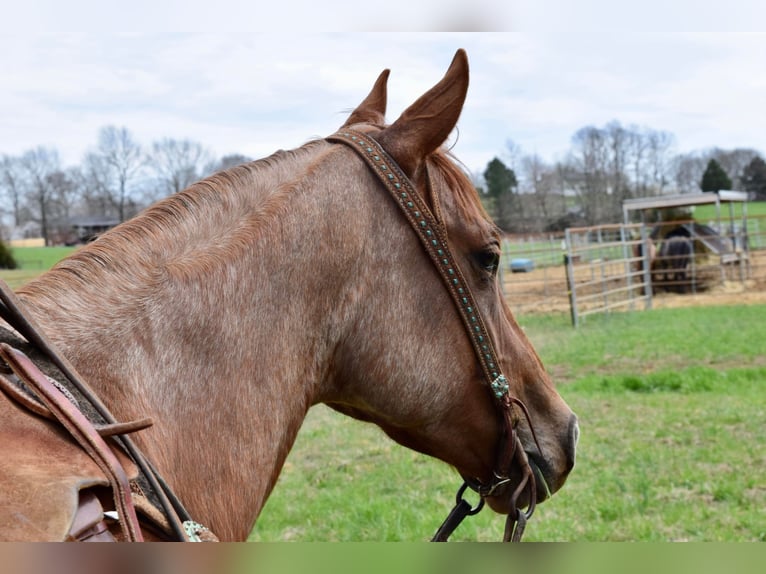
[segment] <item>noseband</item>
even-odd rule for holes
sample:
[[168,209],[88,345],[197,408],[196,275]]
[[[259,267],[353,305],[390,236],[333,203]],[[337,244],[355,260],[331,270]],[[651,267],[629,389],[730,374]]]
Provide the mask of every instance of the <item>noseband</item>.
[[[446,227],[435,216],[410,180],[396,163],[375,140],[354,130],[346,129],[327,138],[328,141],[342,143],[350,147],[363,159],[389,192],[415,232],[447,289],[457,309],[482,369],[484,380],[489,387],[502,416],[503,424],[503,435],[499,448],[493,479],[488,485],[468,478],[457,493],[456,504],[431,541],[445,541],[465,517],[480,512],[485,498],[497,495],[510,485],[512,468],[516,462],[522,476],[511,496],[511,507],[506,524],[504,541],[520,541],[526,522],[534,511],[536,499],[536,486],[535,477],[516,431],[519,418],[515,412],[514,405],[518,406],[532,429],[527,409],[519,399],[510,396],[508,381],[501,371],[492,342],[464,275],[448,245]],[[462,498],[467,486],[480,494],[481,500],[475,508]],[[519,508],[517,502],[525,489],[528,490],[528,505],[526,510]]]

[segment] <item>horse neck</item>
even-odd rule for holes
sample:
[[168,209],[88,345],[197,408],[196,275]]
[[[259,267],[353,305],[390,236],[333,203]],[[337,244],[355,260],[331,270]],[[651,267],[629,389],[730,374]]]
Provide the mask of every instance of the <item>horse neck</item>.
[[[342,194],[323,193],[300,180],[290,181],[285,166],[276,168],[279,176],[253,183],[262,189],[249,196],[219,189],[216,196],[206,196],[210,182],[170,199],[96,242],[19,292],[38,322],[120,420],[151,416],[156,425],[136,438],[198,521],[208,524],[222,539],[241,539],[247,535],[273,485],[309,406],[321,399],[343,314],[338,312],[339,293],[346,291],[348,279],[357,275],[359,241],[355,225],[330,225],[351,208]],[[309,153],[294,170],[310,172],[315,162]],[[204,218],[192,217],[207,204],[218,209]]]

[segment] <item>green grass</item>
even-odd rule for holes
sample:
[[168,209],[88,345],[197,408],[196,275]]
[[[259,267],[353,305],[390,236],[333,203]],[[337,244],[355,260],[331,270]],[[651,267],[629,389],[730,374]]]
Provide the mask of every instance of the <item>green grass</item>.
[[[766,437],[764,387],[766,383],[766,305],[741,306],[673,309],[589,317],[577,331],[571,328],[568,315],[531,315],[520,318],[520,323],[536,347],[564,397],[580,417],[582,431],[577,465],[565,488],[537,509],[524,540],[766,541]],[[321,406],[311,410],[275,489],[251,535],[251,540],[350,541],[427,541],[452,507],[460,478],[444,464],[396,445],[372,425],[359,423]],[[457,541],[496,541],[502,537],[503,518],[486,510],[463,523],[451,538]],[[27,261],[38,260],[48,267],[72,249],[18,249]],[[34,268],[0,272],[14,288],[42,272]]]
[[[570,328],[567,315],[524,317],[521,323],[559,384],[559,390],[580,417],[582,432],[577,465],[567,485],[553,499],[540,506],[528,528],[525,540],[766,541],[766,444],[765,357],[766,306],[757,306],[674,309],[592,318],[578,331]],[[273,494],[252,533],[251,540],[427,540],[452,506],[459,479],[447,466],[397,446],[373,428],[319,407],[312,409]],[[487,510],[469,519],[454,533],[453,540],[498,540],[502,537],[503,518]]]
[[50,268],[57,262],[75,251],[76,247],[26,247],[22,248],[13,248],[12,251],[14,257],[19,265],[19,269],[13,270],[0,269],[0,279],[4,280],[11,288],[16,289]]
[[18,264],[21,269],[29,270],[42,271],[49,269],[57,262],[75,251],[76,247],[21,247],[12,249],[12,253]]
[[569,314],[529,315],[518,318],[519,322],[556,378],[570,381],[594,373],[625,373],[636,375],[666,370],[675,370],[681,365],[708,366],[719,370],[743,366],[743,362],[760,361],[763,367],[766,354],[762,342],[766,340],[766,309],[763,305],[741,306],[695,307],[588,316],[580,329],[572,330]]
[[[702,221],[715,220],[717,216],[716,208],[714,204],[709,205],[703,205],[695,206],[694,211],[694,218],[698,221]],[[766,216],[766,202],[763,201],[759,202],[748,202],[745,208],[747,213],[748,217],[757,217]],[[741,218],[743,208],[741,203],[733,203],[733,211],[735,219],[738,220]],[[730,213],[728,204],[723,204],[720,211],[722,219],[728,219]]]

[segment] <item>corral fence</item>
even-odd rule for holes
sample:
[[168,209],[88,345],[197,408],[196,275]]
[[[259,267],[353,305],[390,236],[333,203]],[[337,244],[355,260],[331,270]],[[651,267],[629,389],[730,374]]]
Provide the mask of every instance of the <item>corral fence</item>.
[[503,246],[503,287],[507,300],[516,314],[569,310],[575,327],[590,314],[626,310],[650,309],[656,296],[675,295],[718,294],[766,289],[766,216],[748,217],[744,224],[723,226],[713,222],[702,224],[692,221],[665,222],[663,228],[672,232],[665,236],[658,236],[656,229],[640,224],[617,224],[567,229],[563,234],[506,237]]
[[639,304],[643,309],[651,308],[652,290],[644,287],[650,283],[650,240],[646,228],[641,225],[626,225],[618,224],[566,229],[564,261],[570,310],[573,325],[577,326],[581,319],[589,314],[624,309],[635,310]]

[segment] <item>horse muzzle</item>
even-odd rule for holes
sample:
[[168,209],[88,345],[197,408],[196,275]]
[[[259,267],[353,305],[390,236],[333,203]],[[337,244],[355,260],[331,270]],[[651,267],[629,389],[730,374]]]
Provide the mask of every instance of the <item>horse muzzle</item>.
[[528,449],[523,443],[516,433],[515,438],[516,446],[512,461],[506,472],[495,471],[491,480],[485,483],[474,478],[463,477],[467,484],[482,496],[493,510],[502,514],[507,514],[517,509],[533,506],[548,499],[564,485],[569,474],[575,465],[576,449],[580,433],[578,419],[573,413],[557,448],[542,452],[535,440]]

